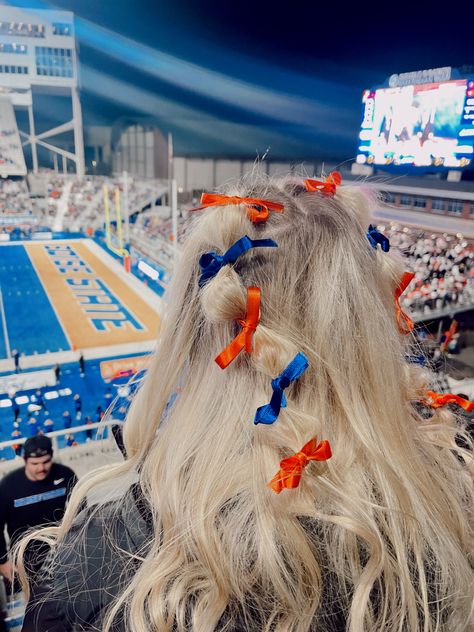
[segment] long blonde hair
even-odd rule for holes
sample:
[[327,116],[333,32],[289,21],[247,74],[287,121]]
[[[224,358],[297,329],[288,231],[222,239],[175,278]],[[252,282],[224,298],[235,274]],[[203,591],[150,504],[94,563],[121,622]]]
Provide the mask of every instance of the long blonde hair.
[[[340,187],[334,197],[306,191],[301,181],[290,178],[268,179],[250,176],[226,193],[275,201],[284,205],[283,214],[271,213],[267,223],[251,224],[244,205],[215,206],[200,212],[190,231],[174,280],[159,347],[125,422],[124,439],[128,457],[123,464],[94,473],[78,484],[60,527],[44,532],[60,547],[87,492],[134,470],[153,515],[153,535],[136,573],[106,615],[102,630],[110,632],[115,617],[124,616],[132,632],[234,629],[238,621],[248,629],[303,632],[318,626],[328,608],[342,612],[350,632],[438,631],[461,632],[469,628],[473,578],[467,557],[472,543],[468,515],[471,499],[470,452],[457,446],[454,438],[464,430],[451,412],[441,411],[424,421],[411,404],[422,396],[427,384],[420,370],[405,361],[406,338],[398,332],[393,295],[404,268],[400,259],[372,248],[367,240],[370,200],[358,188]],[[330,440],[333,456],[328,462],[308,465],[298,488],[277,495],[266,486],[278,469],[280,460],[296,452],[312,437]],[[256,408],[269,401],[272,381],[299,351],[308,356],[309,368],[287,391],[288,403],[272,426],[252,424]],[[261,319],[253,339],[253,353],[243,353],[224,371],[213,360],[241,329],[237,321],[245,317],[248,286],[261,287]],[[223,253],[242,236],[274,239],[279,247],[253,249],[199,288],[199,260],[204,252]],[[179,383],[179,394],[171,407],[166,407]]]

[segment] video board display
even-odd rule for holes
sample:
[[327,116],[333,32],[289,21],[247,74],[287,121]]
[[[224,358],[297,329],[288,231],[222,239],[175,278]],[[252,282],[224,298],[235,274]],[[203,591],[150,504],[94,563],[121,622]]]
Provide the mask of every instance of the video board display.
[[356,163],[388,167],[402,167],[445,169],[462,169],[474,164],[474,79],[457,79],[449,81],[363,91],[363,114]]

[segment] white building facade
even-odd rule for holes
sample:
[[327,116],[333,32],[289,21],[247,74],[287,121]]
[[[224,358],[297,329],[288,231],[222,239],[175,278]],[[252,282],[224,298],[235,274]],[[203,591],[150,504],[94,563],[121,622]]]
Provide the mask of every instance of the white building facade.
[[[42,146],[61,158],[65,169],[68,159],[74,163],[76,172],[79,176],[84,175],[84,152],[81,108],[78,91],[78,60],[74,30],[74,16],[72,12],[23,9],[0,5],[0,91],[4,97],[10,98],[13,107],[26,109],[28,113],[28,129],[20,132],[24,146],[30,143],[34,173],[39,170],[37,146]],[[34,98],[35,92],[61,97],[70,97],[72,116],[70,120],[39,134],[35,133],[35,115]],[[54,143],[54,136],[72,131],[74,140],[74,151],[68,151]]]

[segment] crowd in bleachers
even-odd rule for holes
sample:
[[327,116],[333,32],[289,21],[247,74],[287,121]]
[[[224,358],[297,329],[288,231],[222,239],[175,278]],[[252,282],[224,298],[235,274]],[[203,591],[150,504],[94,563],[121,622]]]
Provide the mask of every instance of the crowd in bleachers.
[[[451,306],[474,303],[474,246],[461,236],[447,235],[431,235],[412,228],[404,228],[393,223],[379,228],[385,231],[393,247],[398,249],[407,259],[407,268],[415,272],[415,278],[402,299],[403,307],[412,314],[425,314]],[[64,219],[64,230],[81,231],[89,235],[104,227],[104,184],[108,185],[110,217],[111,221],[115,222],[115,191],[118,187],[123,197],[123,177],[86,176],[78,180],[52,173],[48,176],[46,200],[30,197],[25,179],[0,179],[0,231],[4,233],[19,232],[23,238],[30,236],[32,231],[51,225],[65,190],[68,189],[67,209]],[[132,216],[131,235],[137,252],[144,256],[152,256],[170,278],[174,257],[173,249],[175,236],[169,211],[160,206],[155,206],[159,190],[164,191],[162,184],[155,181],[141,181],[129,177],[128,188],[129,209]],[[178,244],[182,243],[188,227],[189,208],[193,208],[196,204],[180,206],[178,221]],[[116,231],[112,223],[112,235]],[[142,211],[148,205],[148,210]]]
[[26,181],[22,179],[4,178],[0,179],[0,232],[9,234],[15,231],[19,233],[22,237],[26,237],[30,236],[32,231],[40,229],[42,227],[50,225],[50,220],[44,200],[30,197]]
[[7,167],[11,169],[15,172],[24,168],[22,147],[18,135],[18,129],[2,129],[0,132],[0,167]]
[[[59,447],[71,447],[96,438],[97,431],[95,427],[78,432],[74,429],[79,426],[87,426],[100,422],[108,410],[114,420],[123,420],[131,400],[132,387],[122,383],[130,378],[118,378],[111,381],[102,379],[99,370],[99,362],[93,361],[87,363],[86,373],[82,373],[74,363],[64,366],[57,373],[57,386],[26,390],[11,388],[8,393],[0,394],[0,441],[25,439],[38,434],[46,434],[56,431],[65,430],[70,432],[58,438]],[[0,453],[0,460],[5,460],[21,454],[22,447],[20,443],[3,449]]]
[[[120,195],[121,212],[123,211],[124,203],[124,185],[122,177],[85,176],[84,178],[74,181],[69,196],[66,221],[69,229],[85,232],[89,229],[100,229],[104,223],[104,184],[108,187],[109,208],[111,221],[115,221],[116,215],[116,208],[115,191],[119,189]],[[141,210],[147,205],[155,203],[158,196],[159,184],[154,181],[136,180],[129,177],[128,186],[128,206],[130,214]]]
[[434,234],[425,234],[418,229],[403,227],[394,224],[384,228],[392,246],[398,249],[407,260],[407,268],[414,272],[415,277],[402,298],[402,304],[410,313],[425,314],[451,306],[474,305],[474,245],[465,240],[462,235]]

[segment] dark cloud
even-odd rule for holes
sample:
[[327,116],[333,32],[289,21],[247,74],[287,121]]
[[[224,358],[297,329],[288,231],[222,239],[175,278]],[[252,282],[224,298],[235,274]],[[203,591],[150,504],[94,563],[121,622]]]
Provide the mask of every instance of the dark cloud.
[[[326,4],[311,2],[220,2],[180,0],[140,1],[59,0],[53,3],[17,1],[9,4],[71,10],[77,15],[82,75],[82,97],[85,124],[111,122],[119,115],[154,114],[165,130],[173,132],[177,149],[182,153],[194,154],[219,152],[228,155],[254,156],[256,151],[263,153],[268,146],[274,158],[319,158],[345,160],[355,156],[360,117],[362,89],[382,83],[390,74],[420,69],[473,63],[471,29],[460,5],[436,11],[434,2],[421,2]],[[100,81],[97,71],[111,81]]]

